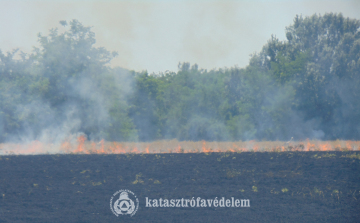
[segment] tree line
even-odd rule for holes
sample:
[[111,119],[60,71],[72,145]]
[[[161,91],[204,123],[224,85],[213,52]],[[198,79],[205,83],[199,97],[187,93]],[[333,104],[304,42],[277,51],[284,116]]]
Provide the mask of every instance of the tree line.
[[[296,16],[292,24],[285,29],[287,40],[281,41],[273,35],[259,52],[251,56],[249,63],[245,68],[234,67],[209,70],[200,69],[197,64],[179,63],[177,72],[168,71],[156,74],[149,74],[145,71],[141,72],[130,71],[119,67],[111,68],[108,63],[118,54],[99,47],[95,47],[95,36],[90,27],[84,27],[78,20],[72,20],[69,24],[65,21],[59,22],[68,29],[63,33],[59,33],[57,29],[52,29],[47,37],[39,34],[39,47],[35,47],[31,54],[17,53],[17,50],[5,53],[0,51],[0,142],[38,139],[51,141],[62,140],[70,134],[83,133],[90,139],[95,140],[103,139],[111,141],[150,141],[163,139],[223,141],[244,140],[281,140],[314,138],[328,140],[343,139],[360,140],[360,20],[346,18],[341,14],[328,13],[324,15],[315,14],[308,17]],[[14,55],[21,55],[15,60]]]

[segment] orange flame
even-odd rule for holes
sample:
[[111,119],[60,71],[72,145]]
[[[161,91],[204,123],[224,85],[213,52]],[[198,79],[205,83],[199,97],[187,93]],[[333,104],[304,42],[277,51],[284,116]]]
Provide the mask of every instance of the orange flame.
[[202,152],[205,153],[213,152],[211,148],[206,148],[206,142],[204,141],[202,141]]
[[204,141],[196,142],[179,142],[175,140],[169,141],[146,143],[132,143],[106,142],[103,138],[100,142],[87,141],[86,136],[79,136],[75,142],[69,139],[66,140],[59,145],[49,144],[45,144],[39,141],[34,141],[27,144],[0,144],[0,155],[11,154],[42,154],[46,153],[99,154],[118,154],[133,153],[137,154],[142,153],[196,153],[225,152],[276,152],[299,151],[360,151],[360,141],[315,141],[307,139],[305,142],[292,142],[291,145],[287,143],[278,141],[274,142],[259,142],[255,141],[239,142],[208,142]]
[[352,150],[352,147],[350,141],[346,141],[346,147],[348,150]]
[[315,145],[310,143],[309,139],[307,139],[307,151],[311,151],[314,150],[315,146]]
[[79,136],[77,140],[78,141],[78,145],[76,151],[75,149],[74,153],[84,153],[85,151],[85,146],[84,146],[86,139],[86,137],[82,135],[83,136]]

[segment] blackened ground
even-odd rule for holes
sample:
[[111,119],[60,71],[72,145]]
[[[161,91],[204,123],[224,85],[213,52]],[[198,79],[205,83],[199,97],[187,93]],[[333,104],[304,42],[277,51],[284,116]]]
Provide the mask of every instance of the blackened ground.
[[[48,155],[26,156],[0,156],[0,222],[359,222],[360,212],[360,152],[309,152],[253,153],[240,153],[157,154],[130,155]],[[250,199],[251,207],[229,208],[223,207],[189,208],[153,208],[145,207],[145,197],[152,199],[174,199],[183,198],[188,199],[200,197],[206,199],[223,198]],[[110,210],[110,198],[119,189],[127,189],[135,193],[141,203],[137,212],[133,217],[123,215],[116,217]]]

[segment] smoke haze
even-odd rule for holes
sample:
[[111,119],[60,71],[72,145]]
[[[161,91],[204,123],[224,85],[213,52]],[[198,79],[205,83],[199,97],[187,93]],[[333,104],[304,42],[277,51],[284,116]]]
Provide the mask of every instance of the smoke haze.
[[[250,59],[249,55],[260,51],[264,43],[274,34],[281,40],[285,40],[284,28],[291,24],[295,14],[309,16],[315,13],[340,12],[352,18],[360,19],[359,14],[360,4],[357,0],[341,1],[245,1],[145,1],[62,1],[58,0],[50,1],[12,1],[0,0],[0,25],[2,32],[0,43],[2,51],[9,51],[18,47],[25,52],[30,53],[33,46],[37,45],[37,33],[47,34],[49,29],[54,28],[59,21],[76,19],[80,21],[86,26],[93,26],[97,41],[96,45],[119,52],[119,56],[112,61],[112,66],[118,66],[137,71],[147,70],[150,72],[177,71],[177,65],[179,61],[187,61],[193,64],[198,63],[203,69],[208,69],[237,66],[242,67],[246,66]],[[62,26],[56,26],[61,30]]]
[[[285,2],[262,3],[260,8],[247,1],[222,3],[184,2],[167,3],[163,2],[115,3],[110,1],[103,4],[96,2],[85,3],[51,2],[23,3],[24,12],[10,30],[17,28],[30,11],[41,8],[48,14],[47,7],[58,7],[58,11],[40,26],[45,27],[59,16],[67,17],[75,15],[86,18],[84,25],[79,20],[59,19],[55,24],[62,20],[56,28],[38,35],[38,44],[30,54],[0,52],[0,142],[26,142],[37,140],[48,143],[60,143],[66,140],[74,140],[81,135],[92,141],[137,141],[145,142],[163,139],[222,141],[243,140],[303,140],[307,138],[328,140],[343,139],[359,139],[360,127],[359,75],[360,63],[359,20],[333,13],[308,17],[293,15],[282,28],[282,33],[278,38],[268,34],[274,25],[283,22],[289,12],[267,18],[265,10],[281,3],[284,8],[293,9]],[[357,4],[349,0],[348,4],[350,15]],[[246,57],[246,64],[244,57],[248,49],[259,52]],[[5,34],[0,41],[8,47],[8,38]],[[178,65],[177,70],[171,67],[176,58]],[[159,73],[150,75],[143,67]],[[33,32],[32,28],[26,28],[23,34]],[[15,6],[10,3],[1,3],[10,8]],[[260,47],[256,46],[266,36]],[[200,67],[191,61],[201,63]],[[91,28],[87,23],[96,24]],[[112,53],[106,49],[117,50]],[[296,2],[301,5],[305,2]]]

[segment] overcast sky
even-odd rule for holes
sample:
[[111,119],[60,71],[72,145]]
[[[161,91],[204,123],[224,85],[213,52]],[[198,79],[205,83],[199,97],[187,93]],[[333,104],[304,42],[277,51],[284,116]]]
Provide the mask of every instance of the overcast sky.
[[285,27],[291,24],[296,14],[307,16],[316,13],[322,14],[329,12],[343,13],[345,17],[360,19],[360,0],[325,1],[321,0],[297,0],[287,1],[283,0],[193,1],[180,0],[172,1],[148,0],[139,1],[91,0],[86,1],[74,0],[70,1],[56,0],[39,1],[23,0],[0,0],[0,49],[5,52],[17,48],[25,52],[31,52],[33,46],[38,46],[37,39],[37,33],[48,35],[49,29],[58,27],[60,31],[64,30],[59,23],[60,20],[68,20],[76,19],[86,26],[93,26],[97,41],[96,46],[102,46],[111,51],[117,51],[120,55],[112,61],[112,65],[138,71],[147,69],[149,73],[169,70],[177,72],[177,63],[184,62],[197,63],[200,68],[209,69],[234,66],[243,67],[248,64],[250,54],[260,51],[272,34],[283,40],[285,39]]

